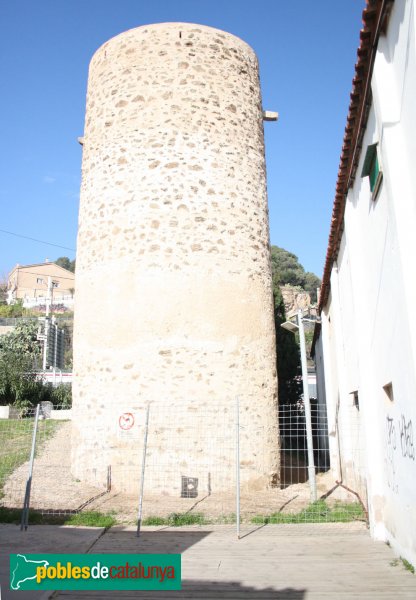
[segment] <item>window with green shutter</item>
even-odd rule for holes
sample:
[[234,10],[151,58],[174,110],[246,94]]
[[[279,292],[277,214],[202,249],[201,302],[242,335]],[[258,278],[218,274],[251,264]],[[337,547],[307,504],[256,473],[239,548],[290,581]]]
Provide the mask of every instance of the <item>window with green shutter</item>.
[[372,194],[373,201],[375,199],[379,190],[383,175],[380,167],[377,149],[378,143],[376,143],[368,146],[365,158],[361,175],[363,177],[369,176],[370,189]]

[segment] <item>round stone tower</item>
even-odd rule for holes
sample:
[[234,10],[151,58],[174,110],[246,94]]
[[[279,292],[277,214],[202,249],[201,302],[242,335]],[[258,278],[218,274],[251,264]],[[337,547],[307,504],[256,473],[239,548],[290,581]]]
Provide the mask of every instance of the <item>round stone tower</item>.
[[[77,251],[74,350],[72,470],[77,478],[103,486],[106,481],[107,466],[111,466],[113,486],[124,491],[135,491],[138,486],[146,404],[150,403],[148,453],[156,466],[146,473],[146,485],[165,494],[180,494],[181,478],[188,475],[203,479],[199,465],[211,459],[215,469],[209,475],[211,489],[231,486],[228,466],[234,475],[234,451],[226,456],[223,450],[234,445],[235,397],[240,396],[242,482],[255,481],[258,488],[276,480],[279,464],[275,347],[262,112],[257,59],[252,49],[237,37],[209,27],[184,23],[165,23],[135,28],[111,39],[96,52],[90,64],[83,149],[82,178]],[[196,414],[199,418],[194,445],[183,451],[183,431],[190,435]],[[225,422],[229,438],[214,442]],[[173,460],[176,472],[167,480],[168,462]],[[151,430],[156,421],[160,429]]]

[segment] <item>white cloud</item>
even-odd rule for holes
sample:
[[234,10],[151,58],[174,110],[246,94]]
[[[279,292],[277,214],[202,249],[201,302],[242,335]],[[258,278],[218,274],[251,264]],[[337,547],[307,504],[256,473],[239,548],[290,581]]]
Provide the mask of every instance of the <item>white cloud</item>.
[[49,184],[53,183],[57,180],[55,179],[57,178],[46,175],[43,178],[43,182]]

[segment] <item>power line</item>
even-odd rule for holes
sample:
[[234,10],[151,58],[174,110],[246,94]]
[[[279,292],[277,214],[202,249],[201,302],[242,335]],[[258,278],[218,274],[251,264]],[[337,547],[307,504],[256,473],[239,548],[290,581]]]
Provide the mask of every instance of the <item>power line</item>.
[[0,228],[0,232],[8,234],[13,236],[22,238],[26,239],[40,243],[51,246],[68,250],[75,252],[75,249],[56,244],[48,242],[34,238],[27,236],[8,231],[1,229]]

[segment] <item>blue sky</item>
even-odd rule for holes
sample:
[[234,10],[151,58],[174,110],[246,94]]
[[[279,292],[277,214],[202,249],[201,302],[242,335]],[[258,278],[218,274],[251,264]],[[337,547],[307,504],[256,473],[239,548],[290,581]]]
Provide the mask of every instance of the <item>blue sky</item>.
[[0,277],[6,275],[16,263],[29,264],[66,255],[74,259],[76,243],[81,163],[81,148],[76,140],[83,132],[88,65],[96,49],[108,39],[125,30],[148,23],[178,21],[206,24],[235,34],[251,45],[259,58],[264,109],[279,111],[279,123],[265,123],[265,131],[271,242],[295,253],[306,269],[322,276],[338,167],[356,57],[364,0],[262,0],[82,0],[3,0],[0,6],[1,37],[0,48],[2,159],[0,229],[63,246],[67,249],[46,245],[0,232]]

